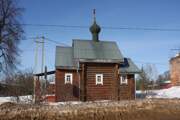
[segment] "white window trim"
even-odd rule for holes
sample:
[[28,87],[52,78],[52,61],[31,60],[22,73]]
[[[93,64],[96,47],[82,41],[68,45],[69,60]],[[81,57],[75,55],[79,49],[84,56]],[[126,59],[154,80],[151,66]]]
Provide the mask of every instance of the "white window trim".
[[[96,85],[100,85],[98,84],[103,85],[103,74],[96,74]],[[98,80],[98,76],[101,76],[101,81],[99,83]]]
[[[73,77],[72,73],[65,73],[65,84],[72,84],[73,78]],[[68,82],[67,81],[67,76],[70,76],[70,83]]]
[[[127,75],[121,75],[120,78],[121,82],[120,80],[121,84],[128,84],[128,82]],[[125,77],[125,81],[123,81],[123,77]]]

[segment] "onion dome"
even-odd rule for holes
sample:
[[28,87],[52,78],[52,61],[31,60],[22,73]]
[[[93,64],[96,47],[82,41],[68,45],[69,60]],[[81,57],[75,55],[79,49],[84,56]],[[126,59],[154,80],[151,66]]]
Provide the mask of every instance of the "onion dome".
[[93,24],[90,28],[90,30],[92,34],[96,33],[94,34],[99,34],[101,30],[100,26],[99,26],[96,22],[95,20]]
[[96,23],[95,10],[95,8],[93,12],[94,16],[94,21],[92,25],[89,29],[92,34],[92,40],[96,42],[100,41],[99,40],[99,34],[101,30],[100,26]]

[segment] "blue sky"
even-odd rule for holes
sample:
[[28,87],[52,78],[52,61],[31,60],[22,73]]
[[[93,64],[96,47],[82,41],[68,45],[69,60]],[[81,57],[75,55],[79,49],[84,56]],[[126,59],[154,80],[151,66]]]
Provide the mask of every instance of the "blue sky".
[[[20,0],[20,6],[24,7],[25,9],[22,19],[23,23],[38,24],[50,24],[67,25],[86,26],[90,26],[92,22],[92,9],[96,8],[97,23],[101,26],[122,27],[126,27],[169,28],[180,28],[180,13],[179,15],[180,7],[180,0]],[[155,64],[159,74],[169,69],[169,60],[176,52],[169,49],[180,47],[180,31],[154,31],[132,30],[116,30],[102,29],[100,36],[100,40],[105,40],[116,41],[118,45],[124,56],[129,57],[140,67],[146,63],[151,63]],[[91,35],[88,29],[73,29],[53,27],[40,27],[24,26],[26,38],[40,36],[44,36],[48,38],[71,46],[71,39],[91,39]],[[23,40],[19,46],[22,51],[20,56],[21,64],[20,69],[33,68],[34,64],[34,53],[35,45],[33,40]],[[55,48],[56,44],[46,41],[45,46],[45,62],[49,70],[53,70],[55,61]]]

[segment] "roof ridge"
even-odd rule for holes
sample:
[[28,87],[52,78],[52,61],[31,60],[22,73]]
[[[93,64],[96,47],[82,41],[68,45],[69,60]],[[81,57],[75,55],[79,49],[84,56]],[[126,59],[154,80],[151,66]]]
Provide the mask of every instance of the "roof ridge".
[[[76,41],[89,42],[94,42],[94,41],[86,39],[72,39],[74,43],[74,41]],[[116,41],[111,41],[101,40],[98,42],[105,42],[112,43],[116,43]]]
[[56,48],[72,48],[72,46],[56,46]]

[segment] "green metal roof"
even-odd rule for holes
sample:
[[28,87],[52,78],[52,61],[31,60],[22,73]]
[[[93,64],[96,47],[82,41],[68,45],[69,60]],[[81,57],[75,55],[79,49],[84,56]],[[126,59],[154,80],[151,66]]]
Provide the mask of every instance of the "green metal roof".
[[115,62],[121,63],[120,64],[120,73],[139,73],[140,71],[130,58],[123,58],[123,57],[116,43],[114,42],[105,41],[95,42],[87,40],[73,40],[73,46],[71,47],[67,47],[57,46],[56,49],[56,53],[55,66],[61,68],[68,68],[70,69],[77,68],[77,62],[76,60],[84,59],[88,61],[90,59],[95,60],[93,59],[104,60],[107,62],[109,62],[108,60],[110,60],[110,62],[113,62],[116,60],[120,60]]
[[120,64],[120,73],[125,73],[123,74],[132,73],[140,73],[141,71],[139,69],[130,58],[124,58],[124,63],[122,64]]
[[68,47],[56,46],[56,51],[55,66],[58,67],[56,66],[61,67],[73,67],[74,66],[73,61],[73,52],[72,47]]
[[103,41],[95,42],[91,40],[73,40],[73,46],[74,50],[73,52],[74,58],[81,59],[91,59],[108,60],[116,60],[123,61],[123,57],[116,43],[116,42],[107,41]]

